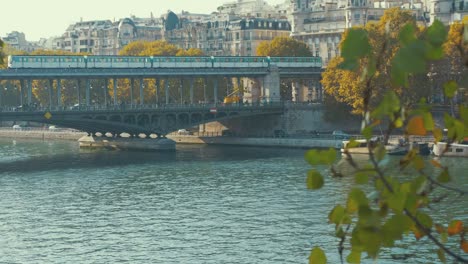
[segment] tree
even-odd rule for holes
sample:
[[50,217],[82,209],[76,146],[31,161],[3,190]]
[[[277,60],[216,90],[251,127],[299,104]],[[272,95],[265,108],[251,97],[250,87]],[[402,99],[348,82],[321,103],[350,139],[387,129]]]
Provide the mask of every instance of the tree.
[[[138,41],[132,42],[127,45],[120,51],[119,55],[126,56],[203,56],[203,50],[192,48],[188,50],[181,49],[165,41],[158,40],[150,42],[146,41]],[[118,97],[124,101],[129,102],[130,94],[130,81],[127,79],[123,80],[118,80],[119,84]],[[144,80],[146,89],[145,90],[145,98],[156,98],[155,80],[151,79],[152,80]],[[170,98],[175,101],[180,100],[181,96],[179,89],[170,89]],[[181,80],[169,80],[169,85],[172,87],[181,87]],[[188,90],[188,86],[184,84],[182,88],[185,95],[189,94]],[[133,98],[135,99],[139,98],[139,93],[137,93],[137,89],[134,89],[134,94]],[[165,90],[158,87],[161,89],[160,94],[164,99],[165,96]],[[113,88],[110,88],[110,94],[113,95]],[[162,81],[159,85],[165,85]],[[194,83],[199,84],[199,80]]]
[[[349,31],[346,39],[341,43],[342,59],[338,64],[337,68],[359,73],[359,85],[362,89],[363,102],[362,107],[364,112],[362,135],[368,142],[369,162],[364,166],[358,166],[347,150],[359,143],[352,139],[343,152],[356,171],[352,173],[357,184],[366,185],[365,190],[357,187],[351,189],[345,205],[337,205],[331,211],[328,217],[329,221],[335,225],[336,235],[340,240],[338,249],[342,262],[344,253],[348,253],[347,261],[351,263],[360,263],[363,252],[375,260],[383,247],[393,247],[397,241],[411,234],[418,240],[425,237],[439,248],[436,253],[442,262],[447,262],[446,254],[456,262],[467,263],[468,243],[466,239],[467,225],[458,219],[438,219],[431,217],[431,211],[437,209],[437,202],[452,195],[467,195],[468,191],[447,185],[450,180],[450,168],[435,160],[428,162],[422,159],[414,148],[399,161],[399,172],[405,173],[404,177],[389,175],[380,164],[387,154],[383,143],[371,144],[372,131],[379,124],[387,122],[386,137],[396,128],[405,130],[405,136],[433,134],[435,144],[442,139],[442,129],[436,126],[428,106],[423,101],[415,108],[406,108],[396,92],[412,88],[410,78],[416,74],[422,74],[428,67],[430,61],[439,59],[443,56],[442,47],[447,36],[445,28],[441,22],[435,21],[430,27],[418,33],[414,24],[404,24],[398,32],[389,32],[384,38],[392,41],[392,36],[398,36],[399,46],[392,52],[396,52],[388,62],[384,61],[385,52],[376,54],[368,31],[361,28],[354,28]],[[468,136],[468,109],[462,105],[459,109],[460,115],[459,120],[446,114],[444,119],[448,142],[460,141]],[[373,78],[379,78],[381,63],[388,63],[389,81],[392,86],[387,87],[385,94],[375,107],[371,107],[371,95],[380,88]],[[324,151],[312,150],[306,153],[305,159],[314,167],[319,164],[332,165],[337,157],[334,149]],[[323,187],[324,179],[318,169],[314,168],[307,174],[307,188],[316,189]],[[310,254],[310,263],[326,263],[326,256],[320,248],[315,247]],[[444,89],[445,96],[452,98],[458,89],[455,82],[449,82]],[[468,42],[468,22],[464,26],[464,44]],[[447,240],[456,240],[455,246],[446,245]],[[436,171],[438,175],[434,178],[430,170]],[[463,54],[462,61],[466,60],[468,54]],[[440,192],[446,193],[440,197]]]
[[271,41],[267,41],[261,42],[257,48],[256,52],[257,56],[284,56],[303,57],[312,56],[311,52],[305,43],[288,37],[276,37]]
[[2,67],[4,63],[4,59],[5,55],[4,50],[3,50],[5,45],[3,41],[2,40],[1,38],[0,40],[0,67]]
[[[385,90],[391,87],[402,99],[405,104],[410,104],[415,103],[414,98],[420,98],[426,95],[428,89],[421,89],[403,90],[400,86],[396,86],[391,83],[390,72],[392,60],[401,46],[398,34],[405,25],[411,25],[415,35],[420,34],[420,29],[416,27],[416,23],[411,12],[397,8],[393,8],[386,11],[378,23],[370,23],[363,27],[358,27],[361,37],[366,37],[370,40],[367,47],[360,47],[361,52],[365,52],[365,50],[372,50],[371,56],[367,59],[355,61],[356,65],[347,65],[343,68],[338,67],[342,61],[343,56],[332,59],[322,76],[322,81],[324,92],[334,97],[337,101],[345,103],[351,106],[355,114],[362,114],[364,110],[363,105],[368,103],[364,100],[369,100],[368,106],[372,108],[376,106],[377,102],[381,100]],[[373,64],[378,67],[372,70],[376,73],[371,81],[374,88],[368,99],[363,96],[366,92],[365,87],[360,80],[367,69],[366,65]],[[428,81],[426,73],[420,71],[413,74],[409,81],[416,87],[425,87]],[[349,36],[349,31],[344,33],[341,44],[340,45],[344,53],[353,52],[342,48],[343,44]],[[354,66],[359,69],[351,72],[346,70]],[[374,63],[376,58],[380,59],[378,64]],[[335,77],[340,75],[340,79]]]

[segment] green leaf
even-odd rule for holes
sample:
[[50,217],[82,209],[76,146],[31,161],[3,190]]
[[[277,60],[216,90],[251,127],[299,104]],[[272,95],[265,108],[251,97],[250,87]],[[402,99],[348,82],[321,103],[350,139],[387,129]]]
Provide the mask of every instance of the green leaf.
[[415,27],[413,24],[409,23],[408,23],[400,30],[399,37],[400,42],[404,45],[407,45],[412,42],[416,40],[415,31]]
[[329,165],[333,164],[336,160],[337,158],[337,154],[335,149],[331,148],[325,151],[322,151],[322,156],[321,154],[322,160],[322,162],[328,165]]
[[435,124],[431,113],[429,112],[427,112],[423,114],[423,116],[424,126],[427,131],[433,131]]
[[361,252],[359,251],[351,251],[347,258],[346,259],[347,262],[350,263],[361,263]]
[[395,129],[396,128],[401,128],[403,125],[403,121],[401,117],[397,118],[394,122]]
[[344,238],[346,235],[342,227],[341,227],[337,229],[335,233],[335,236],[339,238]]
[[400,100],[396,94],[395,92],[391,91],[386,93],[384,97],[377,107],[371,114],[372,117],[377,118],[382,118],[386,116],[394,117],[394,113],[401,111],[400,110],[400,104],[401,106]]
[[433,46],[438,47],[442,46],[442,45],[446,40],[448,34],[445,25],[441,22],[439,20],[435,20],[432,24],[427,30],[427,38],[428,40]]
[[441,183],[446,183],[450,182],[451,179],[449,174],[448,169],[444,169],[439,175],[437,178],[437,182],[438,181]]
[[452,80],[443,85],[444,89],[444,93],[446,97],[451,98],[453,98],[458,88],[458,86],[456,82]]
[[360,207],[368,207],[369,203],[369,202],[365,194],[362,190],[357,188],[353,188],[349,193],[347,203],[347,212],[352,213],[356,212],[358,211]]
[[341,222],[346,213],[344,207],[340,205],[336,205],[329,215],[329,221],[334,224],[339,225]]
[[360,171],[355,174],[355,182],[358,184],[367,184],[369,181],[369,172]]
[[310,150],[305,153],[305,160],[311,165],[321,165],[321,159],[320,154],[318,150],[312,149],[314,150]]
[[389,219],[385,223],[382,228],[383,243],[385,247],[390,247],[394,246],[394,241],[402,239],[404,233],[410,230],[412,222],[406,215],[400,214],[395,214]]
[[437,252],[437,254],[439,258],[442,263],[446,263],[447,260],[446,259],[445,252],[441,249],[439,248]]
[[424,73],[426,70],[426,61],[425,57],[426,49],[423,41],[417,40],[408,45],[403,47],[399,49],[393,60],[393,68],[396,68],[401,71],[408,73]]
[[395,192],[397,193],[393,193],[387,200],[389,207],[397,213],[402,213],[403,210],[406,203],[406,199],[407,195],[405,193],[399,192]]
[[327,260],[326,256],[322,249],[318,248],[320,247],[315,247],[311,252],[309,259],[309,264],[326,264]]
[[363,57],[371,53],[372,48],[369,42],[368,36],[367,32],[363,29],[351,28],[348,33],[343,43],[341,52],[341,56],[346,60],[344,61],[351,60],[355,60]]
[[310,170],[308,173],[307,182],[307,188],[310,189],[319,189],[324,185],[324,181],[323,177],[318,171],[314,170]]
[[444,56],[444,52],[443,47],[435,47],[431,45],[427,48],[426,57],[427,59],[431,60],[435,60],[442,59]]
[[358,59],[349,59],[344,61],[338,65],[338,68],[344,70],[354,71],[359,68],[359,64],[357,60]]
[[382,242],[382,238],[380,232],[377,232],[376,229],[361,229],[358,234],[358,238],[364,246],[364,250],[370,257],[375,259],[377,257],[378,253],[380,250]]
[[330,149],[322,151],[318,150],[311,150],[307,151],[305,155],[305,159],[309,164],[314,166],[317,165],[330,165],[334,163],[337,157],[337,154],[335,149],[330,148]]
[[386,150],[383,144],[378,144],[374,151],[375,156],[378,161],[382,161],[385,157],[386,153]]
[[429,229],[432,228],[433,222],[432,218],[430,216],[425,213],[419,211],[416,216],[416,217],[421,224],[425,227]]
[[373,127],[372,126],[368,126],[364,128],[361,133],[364,137],[364,138],[368,140],[372,138],[373,131]]

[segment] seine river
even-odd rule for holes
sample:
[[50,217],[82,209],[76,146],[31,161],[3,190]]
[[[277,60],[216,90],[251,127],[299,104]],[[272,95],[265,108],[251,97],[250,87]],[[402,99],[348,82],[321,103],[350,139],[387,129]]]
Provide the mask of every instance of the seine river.
[[[0,139],[0,263],[308,263],[309,250],[315,246],[324,248],[330,263],[338,263],[337,241],[334,237],[334,226],[327,224],[327,215],[333,206],[344,201],[346,192],[352,185],[352,178],[333,179],[327,176],[325,189],[317,191],[306,190],[305,179],[309,167],[302,157],[305,150],[191,145],[179,146],[175,152],[167,153],[107,151],[103,150],[85,151],[79,149],[76,142],[58,141],[53,142]],[[430,263],[438,260],[433,247],[425,245],[426,239],[417,242],[410,236],[393,249],[383,251],[379,263]],[[448,200],[440,214],[445,218],[460,214],[463,220],[468,220],[468,203],[466,197],[455,197]],[[453,170],[455,185],[468,190],[468,158],[447,160]],[[346,170],[346,164],[337,164]],[[388,165],[397,160],[387,160]]]

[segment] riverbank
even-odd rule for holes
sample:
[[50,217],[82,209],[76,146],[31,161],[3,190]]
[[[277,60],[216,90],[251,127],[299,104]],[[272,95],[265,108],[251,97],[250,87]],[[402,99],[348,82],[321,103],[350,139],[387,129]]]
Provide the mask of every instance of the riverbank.
[[[214,136],[176,135],[172,134],[167,136],[168,138],[173,140],[179,144],[198,144],[221,145],[255,146],[258,147],[274,147],[297,148],[341,148],[342,140],[315,138],[250,138],[236,137]],[[0,137],[5,138],[29,138],[47,140],[66,140],[77,141],[88,133],[70,130],[53,131],[38,129],[22,130],[4,129],[0,129]]]

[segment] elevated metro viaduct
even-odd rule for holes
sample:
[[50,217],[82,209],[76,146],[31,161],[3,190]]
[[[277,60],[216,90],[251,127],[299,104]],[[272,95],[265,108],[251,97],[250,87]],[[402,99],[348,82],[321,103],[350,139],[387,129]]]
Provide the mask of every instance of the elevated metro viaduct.
[[[29,106],[33,103],[32,80],[49,80],[48,93],[49,97],[48,104],[42,108],[14,110],[4,108],[0,116],[0,121],[31,121],[58,125],[78,129],[92,134],[109,132],[114,135],[125,132],[134,135],[142,134],[164,136],[172,131],[182,128],[186,128],[199,124],[236,117],[239,118],[256,115],[277,115],[283,113],[283,105],[280,96],[280,83],[282,79],[292,80],[297,84],[299,80],[307,80],[314,83],[318,87],[321,72],[321,68],[302,68],[298,67],[290,68],[279,68],[274,65],[263,68],[168,68],[146,69],[70,69],[66,68],[50,69],[9,69],[0,71],[0,81],[15,81],[20,83],[20,101]],[[220,78],[234,78],[239,83],[241,78],[248,78],[258,89],[257,96],[263,100],[248,104],[230,105],[223,105],[219,103],[218,83]],[[77,88],[79,109],[71,109],[63,104],[61,80],[70,79],[76,80],[76,88],[85,83],[84,103]],[[170,102],[170,89],[168,80],[177,79],[190,84],[190,100],[176,105]],[[109,79],[113,79],[113,97],[110,98],[107,88],[103,90],[104,105],[92,105],[90,80],[104,79],[108,88]],[[194,96],[194,80],[198,78],[204,78],[206,87],[207,80],[211,80],[213,92],[212,104],[206,104],[206,97],[203,104],[196,104]],[[130,104],[123,105],[119,101],[117,79],[130,79]],[[152,99],[145,99],[143,79],[155,79],[156,102]],[[139,84],[139,92],[138,101],[134,100],[133,95],[134,83],[136,79]],[[160,93],[164,89],[165,98],[161,98]],[[164,87],[160,86],[162,79]],[[56,95],[52,96],[55,89]],[[57,101],[53,100],[55,96]]]

